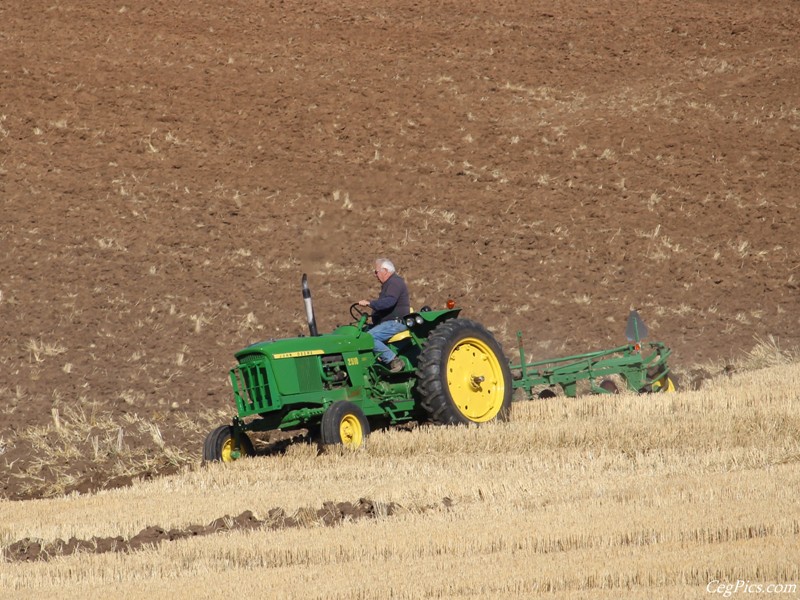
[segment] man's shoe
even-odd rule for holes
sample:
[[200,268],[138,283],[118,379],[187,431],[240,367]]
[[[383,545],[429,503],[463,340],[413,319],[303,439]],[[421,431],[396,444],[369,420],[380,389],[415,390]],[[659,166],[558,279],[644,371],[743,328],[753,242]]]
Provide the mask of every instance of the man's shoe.
[[392,373],[397,373],[402,372],[405,368],[405,364],[400,358],[396,357],[388,364],[389,371]]

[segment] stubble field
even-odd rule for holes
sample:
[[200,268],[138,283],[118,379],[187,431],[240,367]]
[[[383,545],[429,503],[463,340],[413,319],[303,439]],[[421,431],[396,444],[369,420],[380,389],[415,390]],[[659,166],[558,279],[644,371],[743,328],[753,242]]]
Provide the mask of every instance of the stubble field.
[[319,455],[315,444],[296,444],[283,456],[253,458],[93,495],[0,505],[0,539],[11,562],[0,566],[0,586],[18,597],[217,597],[228,594],[288,598],[386,598],[590,597],[695,598],[709,594],[707,588],[747,581],[783,591],[782,597],[797,597],[800,527],[796,489],[800,481],[800,408],[796,391],[800,378],[796,361],[709,383],[703,391],[650,395],[591,396],[516,403],[513,421],[469,429],[427,427],[373,433],[367,446],[355,452],[332,449]]

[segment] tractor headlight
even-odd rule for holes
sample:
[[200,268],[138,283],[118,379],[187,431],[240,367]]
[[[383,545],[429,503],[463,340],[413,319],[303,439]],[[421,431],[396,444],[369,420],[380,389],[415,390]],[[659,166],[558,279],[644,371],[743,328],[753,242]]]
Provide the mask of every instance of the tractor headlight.
[[406,327],[411,328],[415,323],[415,319],[412,317],[408,317],[405,319],[405,323]]
[[418,325],[422,325],[424,321],[424,319],[420,316],[422,315],[416,315],[414,318],[415,323]]

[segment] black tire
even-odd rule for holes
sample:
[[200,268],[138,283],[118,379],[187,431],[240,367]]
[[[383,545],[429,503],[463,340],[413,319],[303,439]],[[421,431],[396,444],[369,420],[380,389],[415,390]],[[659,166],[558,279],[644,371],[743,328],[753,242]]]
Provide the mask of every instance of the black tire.
[[352,448],[357,448],[363,445],[370,432],[370,425],[361,408],[349,401],[340,400],[331,404],[322,416],[320,428],[320,435],[322,443],[326,445],[340,444]]
[[230,425],[225,425],[217,428],[208,434],[205,440],[203,450],[203,460],[209,462],[232,462],[242,457],[254,455],[254,449],[251,441],[247,434],[243,431],[239,432],[239,442],[237,446],[234,441],[234,428]]
[[503,421],[510,419],[513,393],[510,369],[501,347],[492,334],[479,323],[466,319],[450,319],[437,326],[429,337],[419,358],[417,374],[418,378],[417,387],[421,405],[434,423],[445,425],[489,422],[496,419]]

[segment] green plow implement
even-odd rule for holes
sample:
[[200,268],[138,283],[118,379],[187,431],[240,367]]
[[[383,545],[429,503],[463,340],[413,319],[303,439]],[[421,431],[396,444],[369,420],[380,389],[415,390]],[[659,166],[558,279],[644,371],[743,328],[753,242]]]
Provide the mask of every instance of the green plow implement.
[[676,391],[667,362],[671,352],[665,344],[658,342],[643,344],[641,340],[648,335],[647,328],[636,310],[632,310],[629,315],[626,330],[628,344],[614,348],[565,357],[526,363],[521,332],[517,333],[519,348],[519,363],[510,365],[513,381],[513,388],[524,390],[528,399],[554,397],[553,387],[560,386],[566,396],[575,398],[579,381],[588,381],[590,392],[600,394],[612,394],[620,392],[618,386],[612,376],[616,376],[632,391],[640,393],[667,392]]

